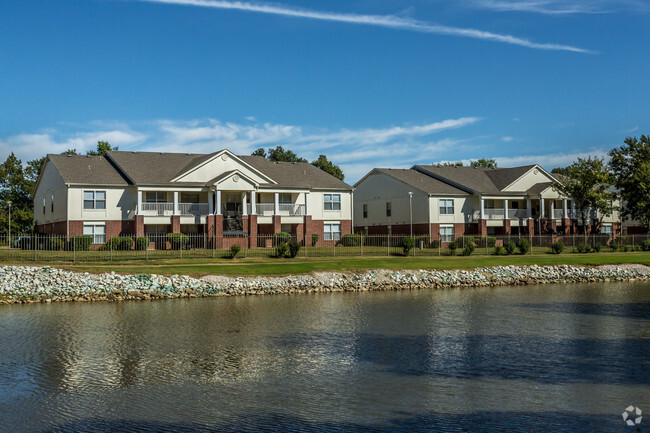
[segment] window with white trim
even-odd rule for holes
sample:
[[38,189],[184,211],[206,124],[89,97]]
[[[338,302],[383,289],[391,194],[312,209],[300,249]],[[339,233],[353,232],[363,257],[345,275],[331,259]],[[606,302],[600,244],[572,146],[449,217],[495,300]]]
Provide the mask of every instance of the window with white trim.
[[84,191],[84,209],[89,210],[102,210],[106,209],[106,191]]
[[613,234],[613,229],[612,225],[603,225],[601,228],[601,234],[610,236],[610,238]]
[[55,212],[54,211],[54,195],[52,192],[51,197],[51,213]]
[[44,196],[43,201],[43,215],[45,215],[46,211],[46,199]]
[[84,224],[83,229],[83,234],[89,236],[93,236],[93,244],[102,244],[106,242],[105,231],[105,225],[98,225]]
[[391,202],[387,202],[386,205],[386,217],[391,217],[392,215],[392,206]]
[[439,206],[440,214],[443,215],[453,215],[454,213],[454,200],[452,199],[440,199],[439,202]]
[[324,210],[341,210],[341,195],[339,194],[324,194]]
[[279,204],[292,204],[292,194],[290,193],[279,193]]
[[164,191],[146,191],[145,194],[145,202],[148,203],[166,203],[167,201],[167,193]]
[[452,226],[442,226],[440,227],[440,231],[441,241],[444,242],[452,242],[454,239],[454,227]]
[[368,218],[368,206],[367,204],[363,204],[363,218]]
[[339,224],[324,224],[324,240],[340,240],[341,238],[341,225]]

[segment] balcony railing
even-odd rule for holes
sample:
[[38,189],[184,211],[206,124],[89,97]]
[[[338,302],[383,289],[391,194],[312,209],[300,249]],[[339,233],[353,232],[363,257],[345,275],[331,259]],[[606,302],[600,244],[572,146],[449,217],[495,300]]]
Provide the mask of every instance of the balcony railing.
[[492,209],[485,209],[484,211],[484,215],[485,219],[492,220],[497,220],[501,219],[501,220],[505,218],[505,209],[499,209],[496,208]]
[[553,219],[560,219],[564,218],[564,211],[561,209],[554,209],[553,212]]
[[515,220],[526,219],[530,217],[530,211],[526,209],[509,209],[508,212],[508,219],[513,220]]
[[209,211],[209,203],[178,203],[180,215],[195,215],[193,216],[207,215]]
[[300,216],[305,216],[305,205],[301,204],[279,204],[279,215]]
[[142,213],[146,215],[156,215],[160,216],[173,215],[174,207],[173,203],[142,203]]
[[[274,215],[275,204],[271,203],[257,203],[256,206],[256,214],[259,216],[270,216]],[[251,214],[251,206],[249,203],[248,208],[248,213]]]
[[[303,204],[279,204],[279,210],[278,215],[287,216],[304,216],[306,213],[306,206]],[[256,204],[256,214],[260,216],[271,216],[275,214],[275,204],[263,203],[261,204]],[[251,213],[252,206],[248,203],[248,213]]]

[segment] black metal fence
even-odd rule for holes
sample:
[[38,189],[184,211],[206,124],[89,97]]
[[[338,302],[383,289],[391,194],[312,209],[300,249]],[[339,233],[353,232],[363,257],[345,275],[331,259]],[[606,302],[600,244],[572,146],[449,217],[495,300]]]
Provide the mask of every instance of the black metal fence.
[[400,255],[419,256],[539,254],[547,254],[559,251],[563,254],[574,253],[650,251],[650,235],[630,235],[613,238],[607,235],[533,236],[522,235],[477,237],[471,236],[432,239],[427,235],[416,235],[412,237],[404,235],[346,235],[339,239],[330,240],[315,235],[309,239],[297,236],[275,235],[261,235],[251,238],[245,235],[216,237],[203,234],[171,234],[149,235],[145,237],[127,236],[108,238],[81,236],[68,238],[64,235],[0,235],[0,262],[40,262],[55,261],[72,262],[95,261],[119,261],[200,258],[205,259],[261,257],[327,257],[396,256]]

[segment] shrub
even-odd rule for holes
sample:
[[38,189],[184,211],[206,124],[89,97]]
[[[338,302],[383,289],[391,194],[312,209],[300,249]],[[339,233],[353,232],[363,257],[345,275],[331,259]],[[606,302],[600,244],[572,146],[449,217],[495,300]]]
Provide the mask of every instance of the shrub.
[[438,240],[433,240],[431,243],[431,247],[434,248],[439,248],[440,246],[440,241]]
[[167,233],[167,239],[170,243],[172,250],[186,249],[189,239],[188,235],[181,233]]
[[503,247],[508,255],[516,254],[515,253],[517,249],[517,248],[516,244],[512,241],[507,241],[509,242],[505,242]]
[[362,238],[360,234],[347,234],[342,236],[341,241],[342,245],[345,246],[352,247],[356,247],[361,245],[361,240]]
[[459,247],[463,247],[469,244],[475,244],[475,238],[471,236],[461,236],[457,238],[456,239],[457,244]]
[[557,241],[551,245],[551,249],[554,254],[561,254],[565,248],[565,246],[563,242],[561,241]]
[[277,258],[281,258],[285,256],[288,252],[289,250],[289,246],[285,243],[280,243],[280,244],[276,246],[276,256]]
[[90,246],[93,242],[93,237],[88,235],[84,235],[80,236],[75,236],[71,238],[70,243],[71,244],[69,248],[72,250],[81,251],[88,251],[90,248]]
[[592,246],[586,243],[582,243],[577,245],[576,244],[575,248],[578,253],[590,253],[592,250]]
[[488,247],[495,247],[496,243],[496,237],[489,236],[487,237],[480,238],[480,246],[484,248],[487,246]]
[[602,247],[601,244],[597,243],[593,246],[592,252],[600,252]]
[[524,255],[530,252],[531,247],[530,243],[527,239],[523,238],[522,238],[518,240],[517,246],[520,250],[520,254]]
[[462,251],[462,255],[464,256],[468,256],[472,254],[475,249],[474,243],[466,243],[465,246]]
[[47,250],[54,251],[58,251],[63,249],[64,245],[64,241],[60,238],[50,237],[45,240],[45,249]]
[[230,248],[230,258],[232,259],[236,258],[236,257],[241,250],[241,248],[239,245],[235,244],[233,244]]
[[137,237],[135,241],[135,250],[142,251],[146,250],[148,247],[150,243],[150,239],[147,237]]
[[640,247],[642,251],[650,251],[650,240],[645,240],[640,243]]
[[122,251],[129,250],[132,248],[134,242],[132,238],[128,237],[113,237],[104,245],[103,249],[108,250]]
[[448,247],[450,251],[450,255],[455,255],[456,249],[458,248],[458,244],[455,242],[457,241],[453,241],[449,243]]
[[301,247],[300,243],[299,243],[295,240],[290,240],[287,245],[288,247],[288,251],[289,257],[294,258],[296,257]]
[[402,244],[403,252],[405,256],[408,256],[411,250],[414,248],[415,244],[415,240],[411,237],[406,237],[402,239]]
[[317,234],[312,234],[311,237],[311,245],[312,247],[316,246],[317,243],[319,239],[319,235]]
[[286,232],[280,232],[276,234],[275,235],[275,242],[279,244],[288,242],[291,238],[291,234]]
[[630,246],[627,245],[623,245],[620,247],[622,252],[626,252],[630,251]]
[[494,254],[497,255],[506,255],[507,253],[507,252],[503,246],[497,246],[496,248],[495,246]]
[[420,244],[421,245],[425,248],[429,247],[430,243],[430,238],[427,236],[417,236],[419,237],[415,237],[414,242],[415,240],[415,248],[420,248]]

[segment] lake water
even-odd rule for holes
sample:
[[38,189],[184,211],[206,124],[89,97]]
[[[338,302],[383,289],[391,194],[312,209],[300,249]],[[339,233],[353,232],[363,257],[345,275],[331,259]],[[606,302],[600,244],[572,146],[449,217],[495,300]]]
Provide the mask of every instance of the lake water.
[[621,414],[628,405],[639,406],[649,416],[638,427],[650,433],[650,284],[646,283],[536,286],[437,291],[359,293],[195,299],[151,302],[38,304],[0,307],[0,432],[232,432],[239,431],[298,432],[334,431],[339,432],[623,432],[635,430],[624,423]]

